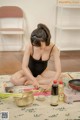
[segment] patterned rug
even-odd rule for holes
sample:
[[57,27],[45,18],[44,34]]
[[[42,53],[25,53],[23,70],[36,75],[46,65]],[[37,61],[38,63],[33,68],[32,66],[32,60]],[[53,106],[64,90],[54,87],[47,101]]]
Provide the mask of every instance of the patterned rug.
[[[46,98],[45,101],[38,101],[36,98],[37,96],[34,97],[35,99],[33,103],[33,104],[30,105],[25,107],[20,107],[16,106],[16,103],[15,105],[13,97],[9,97],[5,99],[1,99],[0,97],[0,120],[23,120],[21,119],[26,120],[80,120],[80,102],[73,102],[72,104],[62,103],[58,103],[60,104],[56,107],[54,107],[50,106],[50,95],[48,95],[44,98]],[[4,93],[5,92],[4,87],[5,83],[6,84],[9,86],[11,85],[10,80],[9,82],[11,76],[9,75],[0,75],[0,93]],[[66,86],[68,85],[68,81],[72,78],[80,78],[80,73],[78,72],[69,72],[67,73],[63,73],[63,78],[62,78],[64,82],[65,87]],[[33,87],[31,86],[16,86],[15,88],[14,86],[14,91],[18,93],[22,92],[23,89],[29,89],[27,88],[33,89]],[[10,113],[9,114],[9,119],[2,119],[2,114],[3,116],[3,117],[7,118],[8,116],[7,116],[8,114],[6,113]]]

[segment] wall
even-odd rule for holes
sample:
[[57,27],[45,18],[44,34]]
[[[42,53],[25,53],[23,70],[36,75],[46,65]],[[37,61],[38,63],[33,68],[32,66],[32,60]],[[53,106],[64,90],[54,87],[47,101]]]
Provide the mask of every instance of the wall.
[[[69,25],[69,26],[73,25],[77,26],[78,25],[79,27],[80,23],[80,9],[63,9],[62,7],[63,13],[62,15],[61,13],[61,9],[56,6],[58,4],[56,4],[58,0],[0,0],[0,6],[9,5],[18,6],[22,8],[26,16],[27,30],[27,39],[25,36],[25,40],[24,45],[25,47],[26,42],[30,40],[29,39],[31,33],[36,27],[38,23],[42,23],[46,24],[49,28],[51,32],[52,37],[51,41],[56,43],[55,44],[59,47],[60,50],[80,50],[80,30],[66,30],[56,29],[56,33],[55,31],[55,27],[57,24],[60,25]],[[56,12],[57,14],[57,20],[56,17]],[[14,50],[16,49],[14,48],[13,48]],[[56,11],[57,9],[57,13]],[[8,47],[7,49],[9,49]],[[14,43],[14,40],[13,41]]]
[[0,6],[5,6],[5,5],[9,6],[10,5],[14,6],[18,6],[22,8],[26,16],[27,30],[28,33],[27,38],[28,41],[30,34],[33,30],[34,29],[35,29],[38,23],[42,23],[46,24],[49,28],[51,32],[52,38],[51,40],[54,42],[56,41],[54,40],[55,34],[54,30],[55,20],[55,12],[56,14],[55,9],[56,0],[0,0]]
[[70,7],[62,7],[58,6],[57,9],[57,16],[56,27],[57,25],[56,34],[56,43],[58,47],[62,50],[80,50],[80,4],[76,7],[75,3],[74,5],[73,3],[73,9],[70,5]]

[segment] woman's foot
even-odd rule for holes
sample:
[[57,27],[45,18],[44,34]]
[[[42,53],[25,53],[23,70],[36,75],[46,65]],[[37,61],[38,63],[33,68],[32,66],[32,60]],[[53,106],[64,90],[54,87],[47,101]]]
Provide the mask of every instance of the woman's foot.
[[25,86],[28,85],[32,85],[33,83],[31,81],[27,80],[24,84]]

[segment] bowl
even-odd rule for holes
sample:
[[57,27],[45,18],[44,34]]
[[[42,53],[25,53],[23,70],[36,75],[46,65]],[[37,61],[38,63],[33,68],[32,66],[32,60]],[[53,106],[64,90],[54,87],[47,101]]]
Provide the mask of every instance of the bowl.
[[22,107],[32,104],[34,100],[34,96],[32,91],[28,91],[28,92],[21,93],[23,94],[20,96],[14,97],[14,101],[18,107],[19,106]]
[[73,89],[79,91],[80,91],[80,79],[72,79],[74,80],[69,80],[69,86]]

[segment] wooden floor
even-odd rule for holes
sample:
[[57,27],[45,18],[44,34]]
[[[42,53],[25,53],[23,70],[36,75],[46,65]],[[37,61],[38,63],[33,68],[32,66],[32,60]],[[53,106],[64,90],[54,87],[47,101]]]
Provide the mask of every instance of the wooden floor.
[[[23,52],[0,52],[0,74],[12,74],[21,69],[22,58],[23,56]],[[73,51],[69,51],[67,52],[61,52],[61,60],[62,72],[72,71],[70,72],[77,71],[75,72],[80,71],[80,51],[75,51],[71,52]]]

